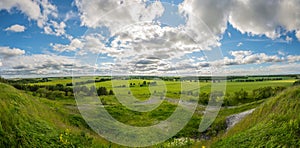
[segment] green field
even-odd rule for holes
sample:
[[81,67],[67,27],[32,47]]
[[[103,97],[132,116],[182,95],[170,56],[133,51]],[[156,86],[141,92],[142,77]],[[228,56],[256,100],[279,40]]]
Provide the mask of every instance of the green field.
[[[189,85],[199,85],[200,89],[199,88],[199,93],[204,92],[208,93],[212,91],[211,86],[220,87],[226,91],[226,93],[233,93],[238,90],[243,89],[251,94],[253,90],[263,87],[275,87],[279,86],[288,87],[292,85],[297,79],[288,78],[288,79],[272,81],[254,82],[231,82],[229,81],[220,83],[204,82],[184,82],[187,83],[192,83]],[[145,80],[134,79],[130,80],[119,80],[100,82],[94,84],[90,83],[85,85],[90,87],[94,85],[98,88],[99,87],[105,87],[110,90],[113,90],[112,85],[117,86],[122,85],[126,85],[130,90],[133,95],[142,100],[145,100],[149,98],[151,94],[148,87],[139,87],[139,84],[143,84],[143,81],[152,82],[156,80]],[[166,97],[171,98],[180,98],[179,92],[181,91],[182,83],[177,81],[176,82],[170,81],[164,81],[164,85],[157,89],[157,91],[164,90],[166,91]],[[72,78],[63,79],[65,78],[52,78],[50,82],[31,83],[33,84],[41,85],[52,85],[61,84],[65,85],[68,83],[72,83]],[[90,80],[94,80],[93,77],[81,77],[80,80],[85,81]],[[134,83],[137,85],[130,87],[130,83]],[[155,89],[155,87],[152,88]]]
[[265,103],[256,108],[254,112],[239,123],[225,134],[215,139],[212,143],[211,147],[217,147],[215,148],[224,147],[300,147],[300,138],[299,134],[300,130],[300,118],[299,114],[300,108],[300,87],[294,87],[285,91],[278,96],[267,99]]
[[[101,103],[111,116],[120,122],[129,125],[141,127],[154,125],[169,118],[178,106],[178,98],[183,97],[182,99],[188,102],[196,102],[199,98],[198,105],[193,113],[191,119],[183,129],[167,141],[153,147],[200,147],[220,144],[216,140],[226,134],[226,118],[231,115],[239,113],[261,106],[270,97],[275,96],[284,89],[292,87],[296,79],[290,78],[289,79],[264,81],[258,82],[244,82],[226,81],[226,90],[224,103],[228,103],[222,107],[216,119],[207,131],[201,132],[198,131],[199,125],[203,117],[206,106],[204,98],[211,100],[209,95],[214,93],[210,91],[212,86],[219,88],[225,83],[213,83],[210,81],[186,81],[182,82],[178,81],[165,81],[141,79],[103,81],[103,82],[79,84],[79,88],[85,86],[87,90],[92,90],[92,86],[96,86],[97,92],[101,87],[106,89],[107,92],[113,90],[114,94],[99,95],[99,100],[93,100],[88,94],[89,91],[80,91],[75,94],[82,96],[84,101],[93,105],[97,105]],[[75,101],[72,92],[64,93],[64,90],[69,90],[73,86],[66,86],[73,82],[71,78],[50,78],[45,82],[34,82],[43,80],[39,79],[27,80],[31,83],[26,83],[18,81],[10,81],[9,84],[22,89],[17,90],[8,85],[0,83],[1,88],[0,93],[0,104],[2,108],[0,123],[0,140],[0,145],[12,146],[29,145],[41,146],[38,141],[43,144],[47,143],[51,146],[60,147],[122,147],[122,146],[110,143],[99,136],[88,126],[78,110],[77,105],[80,105],[80,100]],[[126,100],[129,95],[132,95],[142,102],[148,100],[151,95],[163,101],[151,111],[143,112],[134,111],[129,108],[122,105],[120,99]],[[267,97],[257,98],[253,94],[253,90],[272,91]],[[91,79],[95,80],[91,77],[81,77],[79,82],[85,82]],[[20,135],[22,141],[20,142],[13,140]],[[52,128],[52,132],[48,135],[43,134]],[[277,87],[282,88],[279,92],[275,91]],[[218,103],[220,96],[216,96],[216,100]],[[89,113],[97,115],[97,111]],[[28,133],[29,137],[23,134],[18,133]],[[18,127],[17,134],[14,127]],[[64,138],[59,138],[62,133]],[[130,104],[137,102],[126,102]],[[121,97],[117,98],[118,93]],[[243,98],[234,98],[241,96]],[[100,79],[99,76],[95,81]],[[34,122],[33,126],[29,125]],[[184,86],[183,90],[180,86]],[[38,129],[33,128],[38,126]],[[101,115],[98,120],[101,119]],[[202,138],[207,137],[208,139]]]

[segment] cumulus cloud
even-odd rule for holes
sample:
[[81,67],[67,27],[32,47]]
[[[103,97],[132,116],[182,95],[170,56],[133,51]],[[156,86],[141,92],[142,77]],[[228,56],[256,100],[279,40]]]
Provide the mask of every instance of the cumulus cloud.
[[[218,35],[222,35],[226,29],[228,21],[235,28],[241,32],[246,33],[250,35],[264,35],[272,39],[278,38],[286,31],[290,31],[299,30],[300,26],[300,21],[294,21],[299,19],[300,5],[300,1],[296,0],[267,0],[258,2],[253,0],[224,0],[221,2],[217,0],[186,0],[182,3],[179,11],[183,12],[184,14],[188,15],[188,20],[187,25],[189,26],[197,32],[200,32],[204,28],[198,28],[199,24],[204,23],[211,29],[212,33]],[[204,22],[196,21],[200,19]],[[280,27],[284,28],[283,31]]]
[[83,47],[83,43],[78,39],[75,39],[71,40],[71,41],[69,45],[55,44],[50,44],[51,47],[52,45],[53,50],[61,52],[65,52],[74,51]]
[[24,55],[25,53],[25,51],[18,48],[2,47],[0,47],[0,58],[10,58],[15,56]]
[[26,27],[21,25],[16,24],[14,25],[13,25],[5,29],[5,31],[19,32],[24,32],[26,29]]
[[255,75],[259,74],[264,75],[270,75],[287,74],[298,74],[299,71],[294,67],[300,67],[300,64],[296,63],[288,64],[274,63],[268,66],[259,67],[253,66],[244,67],[234,68],[226,68],[225,73],[228,75]]
[[149,5],[148,6],[144,0],[75,0],[75,4],[78,8],[80,13],[80,17],[83,25],[94,28],[102,26],[105,26],[109,28],[112,34],[125,25],[133,24],[140,21],[153,21],[156,17],[161,16],[164,11],[164,9],[161,2],[157,1]]
[[[207,34],[219,35],[223,34],[227,27],[227,22],[228,16],[230,12],[230,9],[228,9],[232,4],[232,0],[221,0],[223,1],[215,0],[185,0],[179,7],[179,11],[187,17],[187,27],[194,31],[195,31],[195,33],[199,35],[204,34],[201,32],[208,30],[207,28],[209,28],[211,32],[207,32]],[[199,38],[202,36],[196,36]]]
[[4,9],[5,10],[10,11],[8,12],[12,11],[12,8],[15,8],[19,10],[26,15],[31,19],[35,20],[39,20],[41,18],[42,14],[41,15],[41,10],[37,1],[27,0],[21,0],[23,1],[17,0],[1,0],[0,5],[0,10]]
[[63,56],[51,55],[41,54],[37,54],[35,55],[29,55],[17,57],[13,57],[9,60],[4,61],[2,62],[1,75],[3,75],[9,77],[13,77],[18,76],[25,77],[34,75],[39,77],[42,75],[47,76],[52,75],[62,76],[66,75],[70,75],[72,74],[72,70],[77,71],[81,71],[82,74],[87,73],[91,74],[93,72],[94,68],[94,67],[80,63],[79,61],[74,62],[74,58],[73,57]]
[[38,26],[41,28],[45,25],[49,18],[47,17],[51,16],[56,17],[58,16],[56,6],[55,6],[48,2],[48,0],[21,0],[23,1],[17,0],[2,0],[0,3],[0,10],[6,10],[10,12],[15,8],[19,10],[27,16],[28,16],[29,19],[35,20],[38,22]]
[[293,41],[293,38],[292,38],[288,36],[286,36],[286,39],[285,39],[287,43],[289,43]]
[[235,57],[240,59],[250,55],[252,54],[252,51],[248,50],[246,51],[231,51],[230,54]]
[[[20,11],[24,14],[31,20],[37,21],[37,23],[38,27],[43,29],[46,34],[54,35],[58,36],[65,35],[65,29],[66,25],[63,21],[59,23],[53,20],[54,19],[58,17],[58,11],[56,6],[52,4],[47,0],[2,0],[0,3],[0,10],[8,10],[6,11],[11,12],[15,9],[19,10]],[[12,31],[14,30],[17,32],[23,32],[25,29],[23,25],[23,27],[17,26],[11,26],[15,28],[8,29]]]
[[250,51],[231,51],[230,54],[235,58],[231,59],[227,57],[225,57],[224,61],[226,66],[227,65],[237,65],[254,64],[271,63],[283,62],[286,59],[281,58],[276,55],[268,55],[264,53],[255,53],[255,54]]
[[129,27],[125,29],[121,32],[116,34],[115,38],[112,42],[112,48],[117,48],[124,53],[129,51],[126,50],[132,50],[133,55],[143,54],[148,55],[152,55],[152,57],[165,58],[177,58],[186,54],[202,50],[209,50],[209,43],[205,44],[200,44],[194,40],[191,36],[184,28],[178,27],[167,27],[169,26],[162,27],[158,24],[148,23],[144,23],[140,24],[136,24]]
[[[225,0],[221,2],[217,0],[186,0],[178,6],[178,10],[184,17],[186,22],[178,26],[165,26],[153,21],[163,13],[164,9],[159,1],[146,4],[143,0],[127,1],[122,1],[94,0],[90,1],[82,0],[76,0],[75,4],[79,9],[82,25],[93,28],[104,26],[110,30],[110,37],[88,35],[81,38],[82,44],[81,53],[90,52],[104,54],[114,58],[115,61],[121,61],[115,65],[122,67],[128,67],[135,64],[139,67],[145,67],[147,64],[152,72],[153,63],[153,59],[148,59],[148,57],[156,57],[168,61],[180,58],[190,53],[217,48],[221,45],[220,41],[229,23],[240,32],[252,35],[264,35],[272,39],[277,39],[288,32],[299,30],[300,23],[293,20],[297,20],[296,13],[299,8],[300,4],[297,0],[276,0],[255,2],[251,0],[246,1],[238,0]],[[233,58],[225,58],[226,65],[255,64],[278,62],[282,62],[288,60],[274,55],[268,55],[264,53],[253,53],[250,51],[236,51],[231,53]],[[191,66],[208,67],[211,63],[202,62]],[[292,37],[287,37],[283,39],[286,42],[292,42]],[[136,23],[141,21],[148,21],[148,23]],[[238,47],[243,45],[239,42]],[[228,36],[232,36],[229,32]]]
[[[126,27],[120,32],[116,33],[113,38],[105,38],[100,34],[94,33],[88,34],[80,39],[82,43],[82,47],[76,52],[80,55],[84,55],[88,53],[106,55],[114,59],[115,63],[115,69],[122,71],[121,73],[132,71],[136,73],[148,73],[174,71],[174,67],[170,69],[170,65],[174,65],[177,63],[182,63],[181,58],[189,58],[184,55],[195,52],[207,50],[211,50],[207,44],[200,44],[193,40],[193,38],[186,32],[185,28],[179,27],[159,26],[161,25],[153,22],[149,22],[147,23],[139,23]],[[195,68],[195,66],[190,67],[186,66],[192,62],[182,65],[176,68],[183,70],[183,66],[186,68]],[[70,45],[60,46],[62,48],[69,47]],[[173,63],[168,65],[167,63]]]
[[299,15],[296,14],[300,11],[300,1],[296,0],[278,0],[254,1],[250,0],[246,1],[240,0],[235,0],[231,7],[231,11],[229,17],[229,21],[233,26],[233,27],[237,29],[243,33],[248,33],[252,35],[265,35],[270,38],[274,39],[280,37],[282,32],[279,27],[282,27],[288,31],[296,30],[300,28],[300,22],[295,20],[299,19]]
[[45,26],[44,29],[44,33],[47,34],[58,36],[65,35],[66,31],[65,32],[66,24],[63,22],[61,22],[59,23],[55,21],[50,21],[50,23]]
[[299,30],[297,31],[296,32],[296,36],[299,42],[300,40],[300,30]]
[[4,61],[7,61],[8,58],[16,57],[17,56],[24,55],[25,53],[25,51],[17,48],[3,47],[0,46],[0,67],[4,66],[3,65],[3,61],[2,60],[5,59]]
[[287,55],[288,62],[292,63],[300,61],[300,56],[293,55],[289,55],[288,57]]
[[277,55],[268,55],[265,53],[254,53],[251,51],[247,50],[241,51],[243,50],[239,51],[233,51],[229,52],[233,57],[234,58],[227,57],[223,58],[225,59],[221,61],[217,61],[209,63],[211,65],[217,65],[221,63],[225,63],[223,64],[228,66],[239,65],[255,64],[274,63],[285,63],[285,62],[289,63],[293,63],[300,62],[300,56],[296,55],[291,55],[287,56],[286,57],[284,53],[280,54],[281,56],[281,57]]

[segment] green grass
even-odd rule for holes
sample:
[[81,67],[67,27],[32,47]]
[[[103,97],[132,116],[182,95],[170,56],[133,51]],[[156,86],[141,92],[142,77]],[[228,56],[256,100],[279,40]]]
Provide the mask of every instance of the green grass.
[[251,114],[230,130],[223,136],[214,142],[211,146],[214,147],[300,147],[300,114],[299,116],[300,108],[300,87],[295,87],[287,90],[275,97],[270,98],[264,103],[259,107]]
[[[62,107],[61,104],[44,99],[39,99],[21,92],[8,85],[0,83],[0,147],[87,147],[108,145],[109,143],[102,139],[98,136],[81,125],[81,121],[77,121],[78,118],[70,116],[65,107]],[[73,118],[73,122],[79,122],[78,126],[75,126],[68,117]]]
[[[32,96],[26,93],[24,93],[4,84],[0,84],[0,137],[0,145],[17,146],[18,133],[22,133],[23,140],[19,143],[27,145],[34,145],[38,147],[45,145],[56,147],[67,147],[71,144],[82,147],[104,147],[108,146],[119,147],[104,140],[92,132],[81,116],[77,108],[75,100],[69,99],[63,99],[49,100]],[[152,125],[164,120],[169,117],[177,106],[175,103],[165,102],[153,111],[145,113],[136,112],[130,110],[119,103],[114,96],[102,96],[99,98],[106,102],[105,107],[112,116],[119,121],[129,125],[140,126],[147,126]],[[226,117],[230,115],[242,112],[250,109],[255,108],[266,100],[262,100],[244,104],[233,108],[222,108],[216,120],[206,133],[201,133],[197,132],[205,107],[199,105],[191,120],[185,128],[177,134],[174,138],[186,137],[195,138],[199,138],[201,134],[205,134],[211,136],[221,135],[225,133],[226,126],[224,126]],[[117,80],[114,82],[115,86],[126,85],[126,88],[118,88],[123,93],[127,94],[129,89],[136,98],[143,100],[147,100],[155,89],[159,97],[162,94],[164,89],[161,84],[152,87],[150,91],[148,86],[141,87],[138,85],[143,83],[143,80],[133,79],[128,82],[124,80]],[[280,86],[289,87],[296,81],[293,79],[257,82],[227,82],[226,93],[233,93],[242,89],[246,90],[250,95],[254,89],[271,86],[272,87]],[[180,97],[181,86],[180,82],[165,81],[166,87],[166,97],[175,99]],[[31,84],[46,85],[66,84],[72,82],[72,78],[50,78],[51,82],[33,83]],[[245,121],[241,128],[234,128],[226,134],[224,142],[228,138],[234,137],[236,133],[240,132],[245,127],[250,128],[258,123],[255,121],[252,126],[246,124],[252,124]],[[201,92],[210,92],[212,83],[210,82],[199,82]],[[110,81],[96,83],[96,87],[105,87],[109,90],[113,89]],[[60,134],[64,134],[70,143],[66,143],[60,140]],[[226,143],[219,142],[211,146],[219,146]],[[84,81],[89,80],[88,76],[80,79]],[[195,82],[189,82],[193,87],[198,84]],[[135,83],[135,86],[129,87],[129,83]],[[241,141],[248,139],[242,136]],[[156,147],[162,147],[166,144],[161,144]],[[144,80],[149,82],[153,82],[155,80]],[[87,85],[90,87],[95,84],[92,83]],[[196,143],[195,147],[203,144]],[[220,85],[218,82],[213,85]],[[256,130],[262,130],[260,127]],[[28,133],[29,137],[24,134]],[[291,124],[295,124],[293,120]],[[84,143],[84,146],[79,144]],[[43,133],[50,133],[46,135]],[[72,135],[71,137],[66,135]],[[292,110],[290,111],[296,113]]]
[[[109,90],[117,89],[111,86],[119,86],[126,85],[128,88],[124,88],[124,90],[130,90],[132,94],[136,97],[141,100],[147,100],[151,95],[151,93],[148,86],[140,87],[139,84],[143,84],[143,81],[152,82],[156,80],[145,80],[133,79],[131,80],[117,80],[101,82],[95,83],[96,87],[105,87]],[[273,81],[251,82],[229,82],[231,81],[226,82],[226,93],[233,93],[242,89],[246,90],[250,95],[253,90],[258,88],[271,86],[272,87],[282,86],[287,87],[291,86],[296,80],[291,78],[289,79],[279,80]],[[181,82],[177,81],[173,82],[174,81],[165,81],[160,83],[160,87],[152,86],[153,90],[163,93],[164,89],[166,93],[166,97],[171,98],[180,98],[180,91],[182,90],[182,86]],[[200,92],[204,92],[208,93],[211,92],[211,86],[213,85],[217,87],[223,87],[223,84],[216,83],[212,83],[209,81],[207,82],[188,82],[192,85],[196,85],[199,84],[200,88]],[[65,85],[68,83],[72,83],[72,78],[49,78],[50,82],[46,82],[34,83],[32,84],[45,85],[52,85],[61,84]],[[82,81],[93,80],[95,77],[81,77],[77,81]],[[129,88],[129,83],[135,83],[136,85]],[[95,85],[91,83],[85,85],[90,87]],[[165,88],[162,86],[166,86]]]

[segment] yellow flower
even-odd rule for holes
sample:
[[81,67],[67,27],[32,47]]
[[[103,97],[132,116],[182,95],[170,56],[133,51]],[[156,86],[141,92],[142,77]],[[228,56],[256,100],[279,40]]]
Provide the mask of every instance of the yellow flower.
[[63,141],[63,133],[62,135],[61,133],[59,138],[62,143]]

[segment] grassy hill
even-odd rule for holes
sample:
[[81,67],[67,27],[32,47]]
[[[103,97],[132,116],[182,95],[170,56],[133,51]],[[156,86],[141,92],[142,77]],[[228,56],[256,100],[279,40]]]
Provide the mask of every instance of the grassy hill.
[[288,89],[275,97],[270,98],[264,103],[260,106],[250,115],[243,120],[222,137],[217,139],[210,147],[300,147],[300,87],[294,87],[289,89]]
[[[81,117],[79,113],[74,100],[50,100],[33,96],[5,84],[0,83],[0,147],[121,147],[108,142],[92,132]],[[259,107],[250,115],[220,138],[214,141],[211,147],[271,147],[275,146],[284,147],[300,147],[300,87],[294,87],[284,91],[284,92],[277,96],[269,99]],[[227,116],[237,112],[236,110],[245,111],[236,108],[220,111],[220,115]],[[198,126],[198,120],[194,123]]]
[[105,143],[108,147],[109,143],[94,134],[88,129],[78,125],[76,126],[66,117],[71,115],[60,109],[60,106],[48,100],[34,97],[20,91],[8,85],[0,83],[0,147],[93,147],[91,146],[102,147]]

